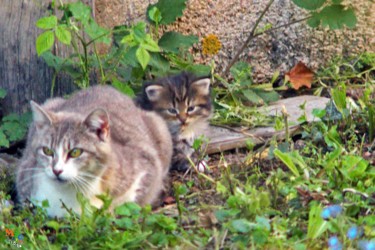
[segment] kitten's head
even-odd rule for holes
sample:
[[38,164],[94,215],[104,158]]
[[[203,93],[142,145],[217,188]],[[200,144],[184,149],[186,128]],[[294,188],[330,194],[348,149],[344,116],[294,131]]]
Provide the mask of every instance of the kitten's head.
[[102,109],[97,109],[85,116],[81,116],[77,113],[53,112],[44,109],[36,103],[31,102],[35,130],[32,139],[32,148],[39,167],[41,167],[46,175],[51,178],[62,183],[81,183],[83,189],[90,189],[90,185],[89,181],[94,179],[103,172],[109,149],[109,120],[107,112]]
[[212,110],[210,94],[210,78],[198,78],[191,74],[187,73],[183,73],[178,75],[157,80],[153,82],[144,84],[141,105],[144,108],[156,111],[162,116],[167,123],[172,134],[180,132],[185,130],[190,129],[200,123],[207,121],[211,114]]

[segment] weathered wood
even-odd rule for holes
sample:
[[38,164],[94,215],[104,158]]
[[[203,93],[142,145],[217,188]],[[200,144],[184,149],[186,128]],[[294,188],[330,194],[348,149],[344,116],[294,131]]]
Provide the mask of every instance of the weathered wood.
[[[211,154],[233,149],[246,147],[246,142],[249,141],[256,145],[264,144],[270,138],[275,137],[282,140],[285,136],[285,131],[277,131],[272,127],[265,127],[250,129],[230,129],[219,127],[211,126],[209,132],[207,132],[207,137],[211,140],[207,146],[206,153]],[[313,117],[311,113],[314,108],[324,109],[329,100],[328,98],[312,96],[301,96],[297,97],[280,100],[260,110],[270,116],[281,115],[281,110],[284,106],[289,116],[288,120],[290,125],[289,130],[290,136],[297,132],[300,127],[298,119],[305,112],[298,107],[305,103],[305,111],[307,122],[312,122],[318,120],[317,118]]]
[[[16,112],[20,113],[25,111],[29,106],[29,101],[34,100],[38,102],[42,102],[50,96],[52,82],[54,71],[46,65],[42,58],[38,58],[35,47],[35,42],[37,37],[42,31],[35,26],[36,21],[41,17],[47,15],[50,2],[50,0],[1,0],[0,15],[0,87],[7,91],[7,95],[5,99],[0,101],[0,112],[5,113]],[[71,93],[75,88],[73,81],[67,76],[59,75],[56,80],[55,91],[55,95],[61,96],[67,93]],[[57,43],[54,46],[53,53],[59,55],[67,55],[70,51],[68,47]]]

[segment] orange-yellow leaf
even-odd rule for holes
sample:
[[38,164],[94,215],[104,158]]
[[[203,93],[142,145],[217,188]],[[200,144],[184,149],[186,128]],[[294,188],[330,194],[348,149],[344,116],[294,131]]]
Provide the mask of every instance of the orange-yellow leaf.
[[290,71],[285,74],[285,79],[290,82],[293,88],[297,90],[302,86],[306,86],[307,88],[311,88],[312,80],[313,82],[314,72],[309,69],[303,62],[298,62],[298,64],[293,67]]

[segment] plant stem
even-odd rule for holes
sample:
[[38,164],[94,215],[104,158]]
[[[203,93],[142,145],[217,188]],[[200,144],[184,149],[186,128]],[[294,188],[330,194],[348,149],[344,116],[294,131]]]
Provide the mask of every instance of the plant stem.
[[278,26],[275,27],[255,34],[256,29],[264,15],[266,13],[273,1],[271,0],[261,14],[250,33],[247,39],[237,52],[233,58],[228,64],[223,72],[223,74],[224,78],[228,74],[230,69],[233,65],[239,58],[239,57],[243,52],[248,45],[250,41],[259,36],[265,34],[270,33],[281,28],[289,27],[290,26],[297,23],[305,21],[311,18],[311,15],[303,18],[302,19],[298,19],[289,23]]
[[239,57],[247,46],[250,41],[254,38],[255,32],[255,31],[263,17],[275,0],[270,0],[263,11],[262,12],[258,19],[256,21],[247,39],[246,40],[237,52],[232,60],[227,66],[224,72],[224,76],[226,76],[229,71],[229,70],[238,59]]

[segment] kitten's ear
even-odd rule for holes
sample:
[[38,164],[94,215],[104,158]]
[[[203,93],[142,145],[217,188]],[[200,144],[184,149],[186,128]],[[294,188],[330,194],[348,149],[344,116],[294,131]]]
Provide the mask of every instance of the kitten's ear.
[[163,87],[159,85],[150,85],[145,88],[145,91],[149,100],[151,101],[155,101],[159,99],[163,90]]
[[210,91],[210,78],[202,78],[204,79],[200,79],[193,82],[192,85],[196,90],[197,88],[198,94],[205,95],[209,95]]
[[109,136],[109,117],[107,112],[103,109],[96,109],[90,113],[84,121],[84,124],[88,127],[89,131],[95,133],[98,137],[100,140],[105,141]]
[[33,101],[30,101],[30,103],[32,111],[33,116],[33,120],[38,130],[45,126],[51,126],[52,124],[52,119],[51,115],[47,112],[39,105]]

